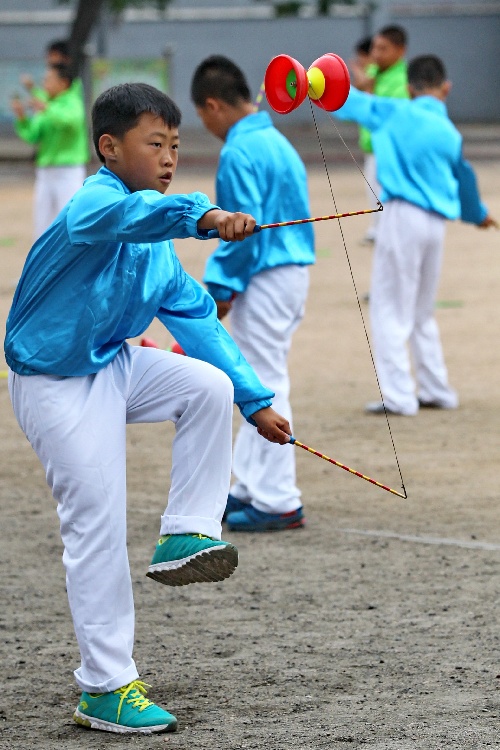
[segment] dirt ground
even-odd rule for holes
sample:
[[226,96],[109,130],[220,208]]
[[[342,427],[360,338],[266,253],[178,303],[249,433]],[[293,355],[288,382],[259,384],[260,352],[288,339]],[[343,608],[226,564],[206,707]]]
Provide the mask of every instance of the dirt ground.
[[[225,583],[170,589],[144,577],[156,540],[168,489],[172,432],[171,426],[132,426],[128,433],[129,551],[135,589],[137,624],[135,656],[142,678],[153,686],[149,695],[179,717],[178,734],[129,738],[84,730],[71,721],[79,695],[72,673],[79,663],[66,597],[57,518],[39,463],[13,418],[5,379],[0,379],[1,649],[0,748],[27,750],[142,748],[257,750],[319,749],[428,750],[500,747],[500,666],[498,612],[500,582],[499,465],[500,445],[499,232],[485,232],[457,223],[448,226],[445,261],[437,311],[451,381],[462,397],[457,412],[426,411],[413,418],[391,417],[391,430],[409,499],[402,500],[297,448],[298,473],[308,524],[303,530],[261,535],[225,534],[240,549],[240,566]],[[363,414],[363,403],[377,397],[376,382],[338,226],[329,222],[316,224],[318,261],[312,272],[307,315],[295,338],[291,361],[296,439],[398,490],[401,480],[385,419]],[[0,316],[3,324],[31,237],[31,171],[0,167]],[[371,250],[359,245],[367,217],[346,219],[342,224],[359,296],[368,290]],[[342,166],[330,170],[338,211],[365,208],[363,180],[355,169]],[[483,196],[493,215],[500,219],[499,161],[476,163]],[[185,267],[199,279],[211,244],[185,240],[176,246]],[[334,212],[324,170],[310,170],[312,208],[316,215]],[[174,189],[213,192],[211,173],[182,172],[182,162]],[[158,323],[148,333],[165,347],[172,338]],[[361,303],[368,327],[368,305]]]

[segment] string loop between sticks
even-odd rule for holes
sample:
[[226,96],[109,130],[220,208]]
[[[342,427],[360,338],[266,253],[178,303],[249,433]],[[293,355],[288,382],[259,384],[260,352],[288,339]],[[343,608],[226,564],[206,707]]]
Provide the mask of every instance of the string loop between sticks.
[[[344,250],[355,294],[359,312],[376,380],[379,393],[384,409],[384,414],[389,435],[404,494],[400,496],[406,499],[407,495],[397,452],[393,436],[387,411],[382,393],[379,379],[375,364],[374,357],[362,308],[360,299],[355,280],[352,266],[341,222],[339,219],[338,224]],[[320,135],[311,100],[309,99],[311,113],[317,137],[335,211],[338,212],[337,205]],[[384,209],[382,205],[369,184],[362,170],[329,115],[329,119],[366,183],[377,200],[378,208],[373,211]],[[395,494],[400,495],[397,492],[375,482],[372,482]],[[364,475],[359,475],[369,481]],[[349,471],[344,465],[341,467]],[[332,459],[331,463],[336,463]]]

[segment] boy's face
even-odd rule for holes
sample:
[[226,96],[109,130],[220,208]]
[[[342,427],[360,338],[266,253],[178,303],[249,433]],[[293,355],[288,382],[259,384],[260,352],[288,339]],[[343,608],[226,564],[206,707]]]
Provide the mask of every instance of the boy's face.
[[69,65],[70,63],[70,58],[60,52],[55,50],[50,50],[52,51],[47,52],[46,59],[47,64],[50,65],[58,64]]
[[372,61],[377,65],[381,71],[384,71],[390,67],[403,57],[405,53],[405,48],[395,44],[385,37],[380,35],[376,35],[373,40],[370,52]]
[[163,194],[167,191],[174,176],[177,167],[179,140],[178,128],[170,128],[162,119],[150,113],[143,113],[140,117],[137,125],[121,138],[106,134],[99,139],[99,148],[105,159],[106,166],[112,171],[117,174],[132,192],[140,190],[155,190]]
[[67,89],[69,84],[67,80],[60,77],[58,73],[55,69],[49,67],[46,71],[43,82],[43,86],[49,98],[53,98]]

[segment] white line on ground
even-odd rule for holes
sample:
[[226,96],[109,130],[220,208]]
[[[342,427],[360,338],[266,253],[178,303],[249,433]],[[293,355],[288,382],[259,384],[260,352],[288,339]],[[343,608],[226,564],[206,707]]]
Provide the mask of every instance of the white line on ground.
[[367,530],[347,528],[338,528],[337,531],[345,533],[382,538],[397,539],[397,540],[423,544],[456,546],[461,548],[476,549],[494,551],[500,551],[500,544],[485,542],[436,537],[407,535],[397,533],[383,530]]

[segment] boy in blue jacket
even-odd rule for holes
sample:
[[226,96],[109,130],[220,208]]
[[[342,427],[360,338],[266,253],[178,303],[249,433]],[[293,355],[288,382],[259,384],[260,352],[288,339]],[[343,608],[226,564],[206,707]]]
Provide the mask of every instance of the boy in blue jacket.
[[[203,237],[215,228],[226,241],[239,241],[251,234],[256,221],[249,214],[223,212],[202,194],[164,196],[177,169],[180,111],[168,97],[146,84],[124,84],[105,91],[93,107],[93,136],[97,154],[105,166],[91,176],[29,252],[8,319],[4,351],[10,369],[9,389],[16,417],[44,467],[48,483],[58,504],[69,601],[81,655],[81,666],[74,674],[83,694],[73,718],[82,725],[106,731],[147,733],[174,730],[177,719],[144,697],[146,690],[133,660],[134,610],[126,541],[125,424],[171,420],[176,425],[168,506],[161,520],[160,537],[147,575],[169,586],[225,579],[237,566],[237,548],[221,540],[221,520],[230,488],[232,395],[246,419],[268,440],[285,444],[291,432],[287,421],[270,408],[273,392],[263,386],[217,318],[216,305],[204,288],[184,272],[175,254],[171,238]],[[140,335],[157,316],[191,356],[129,345],[126,339]]]
[[[347,103],[333,115],[344,120],[352,120],[370,129],[377,163],[377,177],[383,191],[381,197],[384,207],[376,240],[370,296],[370,311],[375,363],[386,410],[394,414],[415,415],[420,407],[451,409],[458,407],[458,396],[449,384],[434,309],[441,268],[446,219],[453,220],[459,218],[483,228],[495,225],[480,199],[473,170],[462,156],[462,137],[448,117],[445,102],[451,88],[442,61],[431,54],[412,59],[408,67],[410,101],[373,96],[351,88]],[[369,413],[384,414],[383,402],[371,402],[365,407]],[[417,385],[412,378],[408,342],[412,351]]]
[[[230,311],[231,332],[237,344],[257,373],[274,391],[276,408],[291,421],[290,390],[287,360],[293,334],[303,317],[309,278],[308,266],[315,262],[313,229],[310,224],[260,232],[239,245],[223,238],[207,263],[203,280],[217,303],[220,318]],[[306,170],[295,149],[273,125],[268,113],[255,111],[243,72],[229,59],[216,54],[202,62],[195,71],[191,88],[191,96],[200,117],[208,131],[224,141],[217,173],[216,199],[220,206],[231,211],[239,207],[252,213],[259,224],[310,217]],[[235,531],[261,531],[300,528],[304,522],[300,490],[296,486],[295,457],[292,451],[278,451],[243,422],[236,438],[233,457],[233,473],[236,479],[230,491],[226,513],[228,528]]]

